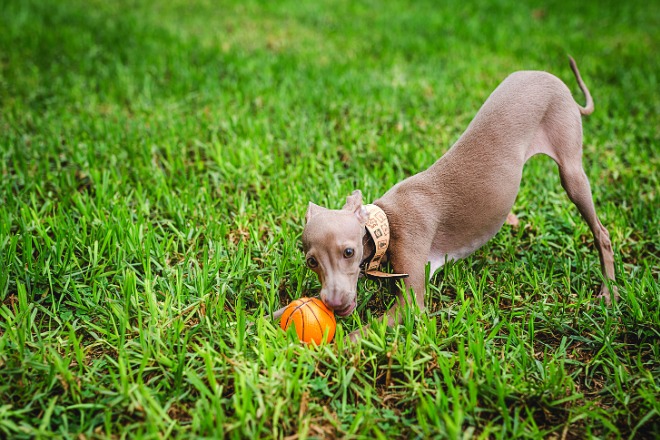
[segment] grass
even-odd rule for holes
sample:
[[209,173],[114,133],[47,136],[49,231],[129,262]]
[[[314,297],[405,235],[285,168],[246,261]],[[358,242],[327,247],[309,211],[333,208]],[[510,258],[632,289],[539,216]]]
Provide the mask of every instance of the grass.
[[[657,438],[660,434],[660,287],[658,183],[660,6],[652,2],[539,2],[493,1],[480,6],[465,2],[280,2],[4,0],[0,22],[0,437],[15,438],[429,438]],[[382,312],[393,299],[383,284],[360,281],[358,312],[340,322],[334,343],[315,348],[303,347],[266,317],[269,312],[297,297],[318,293],[318,279],[303,265],[300,238],[307,201],[337,208],[355,187],[372,201],[401,179],[428,167],[456,140],[491,91],[510,72],[523,69],[549,70],[563,79],[582,103],[565,55],[574,55],[596,102],[596,112],[585,120],[585,163],[601,219],[613,237],[621,301],[607,309],[594,298],[600,281],[598,260],[588,228],[561,189],[555,166],[548,158],[531,159],[514,209],[522,223],[518,229],[506,227],[473,257],[444,267],[429,286],[427,314],[409,312],[401,326],[389,329],[377,324],[360,344],[348,345],[346,335]]]

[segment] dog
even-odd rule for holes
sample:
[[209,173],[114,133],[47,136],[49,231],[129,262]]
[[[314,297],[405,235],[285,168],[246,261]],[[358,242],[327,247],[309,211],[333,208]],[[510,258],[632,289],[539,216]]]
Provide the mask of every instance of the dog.
[[476,251],[498,232],[507,219],[518,193],[524,165],[529,158],[538,154],[550,156],[558,165],[562,185],[592,231],[599,255],[603,279],[599,294],[609,306],[611,299],[609,284],[615,280],[613,252],[609,234],[597,216],[588,179],[582,167],[582,116],[593,113],[594,103],[573,58],[568,57],[576,80],[586,99],[585,107],[577,104],[567,86],[554,75],[541,71],[519,71],[508,76],[489,97],[456,143],[429,168],[398,183],[370,205],[364,205],[360,191],[354,191],[341,210],[327,209],[310,202],[306,213],[302,241],[307,266],[317,274],[321,284],[320,299],[339,316],[348,316],[356,307],[357,282],[360,275],[389,276],[377,270],[386,257],[396,273],[390,277],[404,277],[405,289],[400,289],[397,299],[386,315],[389,326],[399,323],[410,291],[419,310],[424,310],[426,264],[430,264],[431,275],[447,261],[462,259]]

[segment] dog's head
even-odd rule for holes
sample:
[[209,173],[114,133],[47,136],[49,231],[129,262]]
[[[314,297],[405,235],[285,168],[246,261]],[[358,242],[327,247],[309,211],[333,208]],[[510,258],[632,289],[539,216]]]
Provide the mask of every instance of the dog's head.
[[369,215],[362,202],[362,194],[358,189],[349,196],[343,208],[339,210],[332,210],[318,206],[310,202],[306,215],[306,222],[302,236],[303,246],[307,266],[317,274],[322,286],[320,296],[323,302],[339,316],[347,316],[356,309],[357,283],[361,270],[360,266],[364,253],[363,239],[365,228]]

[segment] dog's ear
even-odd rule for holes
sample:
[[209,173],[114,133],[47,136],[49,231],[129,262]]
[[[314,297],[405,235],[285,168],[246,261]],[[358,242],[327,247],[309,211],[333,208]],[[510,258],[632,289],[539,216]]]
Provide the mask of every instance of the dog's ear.
[[360,190],[354,190],[351,195],[347,197],[346,202],[342,209],[346,210],[350,210],[352,211],[356,209],[356,207],[361,206],[363,201],[362,194]]
[[358,220],[362,225],[365,225],[369,217],[368,211],[363,204],[362,194],[360,190],[355,190],[351,195],[347,197],[346,203],[342,209],[350,211],[354,213]]
[[322,211],[327,209],[310,202],[309,202],[307,211],[305,217],[306,224],[313,217]]

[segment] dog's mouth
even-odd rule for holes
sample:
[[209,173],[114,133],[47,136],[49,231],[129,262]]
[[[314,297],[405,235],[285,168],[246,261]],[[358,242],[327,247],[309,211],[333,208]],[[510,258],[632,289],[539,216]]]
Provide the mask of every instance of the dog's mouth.
[[333,311],[335,314],[341,317],[345,317],[350,315],[355,309],[357,305],[356,301],[353,302],[353,303],[349,305],[342,309]]

